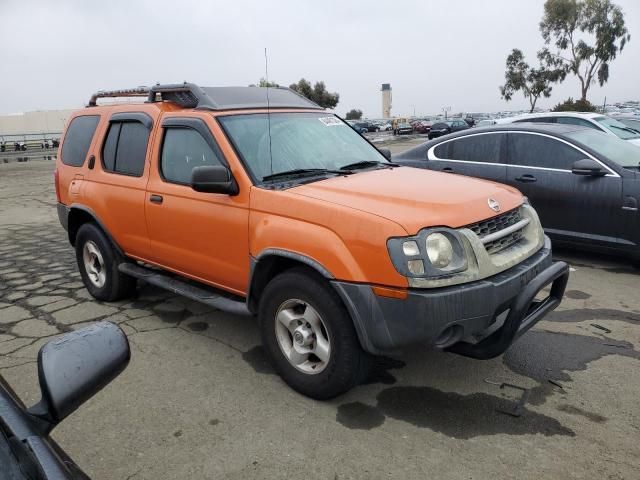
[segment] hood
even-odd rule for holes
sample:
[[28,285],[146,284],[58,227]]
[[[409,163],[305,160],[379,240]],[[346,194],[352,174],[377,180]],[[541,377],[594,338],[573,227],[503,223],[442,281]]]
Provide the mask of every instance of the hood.
[[[399,224],[410,234],[414,234],[426,226],[445,226],[456,228],[471,224],[494,216],[517,207],[522,203],[523,195],[514,188],[488,181],[452,174],[408,167],[398,167],[391,169],[381,169],[362,172],[342,177],[336,177],[296,187],[289,192],[348,207],[386,218]],[[489,207],[488,202],[489,197],[500,203],[500,212],[496,212]]]
[[636,138],[636,139],[627,140],[631,143],[637,146],[640,146],[640,138]]

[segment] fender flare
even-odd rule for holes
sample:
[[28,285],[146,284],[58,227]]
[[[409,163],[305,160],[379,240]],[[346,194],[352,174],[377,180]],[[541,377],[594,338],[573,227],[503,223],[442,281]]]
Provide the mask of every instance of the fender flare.
[[[89,215],[93,220],[100,228],[107,237],[114,247],[117,252],[121,257],[125,257],[124,251],[120,247],[109,232],[105,225],[98,217],[93,210],[86,206],[81,204],[74,203],[67,207],[67,218],[71,215],[72,210],[78,210],[83,212]],[[68,233],[70,242],[73,246],[75,242],[75,238],[72,239],[72,231],[70,225],[69,228]]]
[[[366,351],[373,354],[381,353],[373,346],[368,333],[358,313],[354,308],[354,304],[349,298],[339,282],[335,278],[333,274],[321,264],[315,260],[304,255],[286,250],[274,248],[269,248],[264,250],[256,257],[250,257],[250,269],[249,286],[246,299],[248,309],[253,313],[257,313],[257,302],[255,298],[254,285],[255,276],[256,272],[260,272],[258,265],[260,261],[270,257],[280,257],[295,261],[308,266],[313,269],[326,279],[343,303],[352,321],[361,346]],[[268,277],[264,279],[268,283]]]

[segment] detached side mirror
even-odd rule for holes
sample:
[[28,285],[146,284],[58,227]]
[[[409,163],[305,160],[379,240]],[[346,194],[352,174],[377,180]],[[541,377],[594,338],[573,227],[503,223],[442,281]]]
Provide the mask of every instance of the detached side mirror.
[[591,159],[583,159],[577,161],[573,163],[572,168],[572,173],[578,175],[599,177],[607,175],[607,171],[597,162]]
[[392,156],[391,152],[389,148],[378,148],[379,152],[388,160],[391,161]]
[[192,170],[191,185],[194,191],[209,193],[219,193],[233,195],[237,195],[239,191],[237,184],[230,171],[226,166],[220,165],[214,166],[202,166],[196,167]]
[[46,344],[40,349],[38,357],[38,374],[42,398],[39,403],[30,408],[28,412],[46,422],[49,431],[110,382],[124,370],[130,359],[130,349],[126,334],[116,325],[109,322],[102,322],[67,334]]

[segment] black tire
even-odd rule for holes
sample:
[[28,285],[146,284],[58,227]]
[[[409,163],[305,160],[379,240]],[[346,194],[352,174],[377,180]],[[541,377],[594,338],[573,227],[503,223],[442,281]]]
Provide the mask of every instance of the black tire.
[[[302,394],[315,399],[324,400],[333,398],[347,391],[365,379],[369,373],[373,362],[371,356],[362,350],[351,318],[337,294],[322,277],[305,268],[294,268],[275,277],[267,286],[261,296],[259,314],[262,342],[277,372],[290,387]],[[299,299],[313,307],[319,315],[326,330],[330,345],[330,356],[323,370],[318,373],[304,373],[291,364],[283,352],[278,342],[276,331],[276,316],[281,306],[293,299]]]
[[[91,295],[95,298],[102,301],[114,301],[129,297],[136,291],[136,279],[122,273],[118,269],[118,264],[124,261],[115,249],[112,243],[98,226],[93,223],[85,223],[78,230],[75,242],[77,264],[84,284]],[[98,270],[104,273],[104,283],[95,282],[90,278],[90,274],[85,266],[84,258],[85,246],[91,246],[96,248],[102,259],[102,265]]]

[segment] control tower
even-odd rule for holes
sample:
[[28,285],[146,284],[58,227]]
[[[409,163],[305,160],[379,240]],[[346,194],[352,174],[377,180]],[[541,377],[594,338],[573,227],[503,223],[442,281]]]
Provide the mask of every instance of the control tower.
[[391,87],[389,83],[384,83],[381,88],[382,94],[382,118],[391,118],[392,98]]

